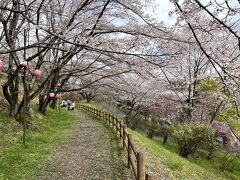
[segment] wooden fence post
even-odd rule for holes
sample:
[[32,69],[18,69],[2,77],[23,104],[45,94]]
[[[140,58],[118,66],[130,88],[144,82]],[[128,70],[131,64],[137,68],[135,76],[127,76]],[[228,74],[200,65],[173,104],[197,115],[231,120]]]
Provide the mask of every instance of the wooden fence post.
[[112,122],[112,127],[114,131],[114,116],[113,115],[111,116]]
[[137,157],[137,180],[145,180],[145,170],[146,158],[144,153],[140,152],[138,152]]
[[120,132],[120,138],[122,138],[122,124],[123,123],[119,122],[120,126],[120,130],[119,128]]
[[106,111],[104,114],[105,116],[105,120],[108,126],[108,119]]
[[108,113],[104,112],[104,119],[106,123],[108,123],[107,118],[107,114]]
[[157,180],[156,174],[155,176],[153,173],[149,174],[151,173],[147,173],[146,176],[146,180]]
[[115,117],[115,124],[116,132],[118,135],[118,119],[119,118]]
[[109,124],[109,122],[108,113],[106,113],[106,120],[108,126]]
[[128,150],[127,148],[128,152],[128,168],[130,168],[131,163],[130,165],[131,161],[132,147],[131,145],[132,141],[132,135],[131,134],[127,134],[128,139],[127,137],[128,141]]
[[120,135],[120,126],[119,119],[117,117],[116,121],[117,133],[118,131]]
[[109,126],[111,127],[112,122],[111,118],[111,114],[109,112]]
[[115,128],[115,122],[114,121],[115,119],[113,115],[111,116],[112,120],[112,125],[113,131]]
[[112,125],[112,117],[110,113],[109,115],[109,120],[110,124],[109,122],[110,128]]
[[110,114],[108,112],[107,116],[108,122],[109,127],[110,125]]
[[[125,124],[123,126],[123,150],[125,146],[126,134],[126,130],[127,128]],[[127,148],[126,147],[126,149],[127,149]]]
[[114,127],[116,131],[117,132],[118,132],[117,121],[117,119],[114,115]]

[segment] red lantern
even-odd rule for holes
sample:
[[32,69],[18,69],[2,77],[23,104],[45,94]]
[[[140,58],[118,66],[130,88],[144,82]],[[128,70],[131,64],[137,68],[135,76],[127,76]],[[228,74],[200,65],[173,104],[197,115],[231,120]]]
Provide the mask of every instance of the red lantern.
[[2,70],[4,65],[4,64],[2,60],[0,60],[0,70]]
[[34,76],[39,77],[41,76],[41,70],[37,69],[35,69],[33,73]]
[[62,94],[58,93],[54,95],[56,96],[55,97],[56,99],[61,97],[61,95]]
[[54,93],[49,93],[49,97],[53,98],[55,95]]

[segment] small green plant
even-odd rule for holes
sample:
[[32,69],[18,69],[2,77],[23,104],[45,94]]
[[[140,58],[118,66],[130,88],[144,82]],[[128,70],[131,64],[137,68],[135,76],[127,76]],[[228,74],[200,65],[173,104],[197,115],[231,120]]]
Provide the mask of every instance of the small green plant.
[[211,149],[211,156],[212,154],[213,148],[209,147],[212,146],[215,138],[215,132],[214,130],[210,125],[202,123],[198,123],[188,122],[190,123],[178,124],[173,127],[172,134],[173,139],[177,142],[179,153],[180,156],[185,157],[189,157],[187,156],[192,155],[201,147],[203,147],[207,149]]

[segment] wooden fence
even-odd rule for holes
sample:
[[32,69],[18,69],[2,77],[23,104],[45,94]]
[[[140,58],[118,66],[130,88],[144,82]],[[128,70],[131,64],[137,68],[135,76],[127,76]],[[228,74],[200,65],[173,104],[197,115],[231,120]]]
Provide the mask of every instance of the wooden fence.
[[140,151],[137,151],[136,147],[135,147],[133,142],[132,135],[127,132],[127,126],[121,121],[113,115],[109,113],[101,111],[97,109],[88,106],[80,105],[80,108],[84,110],[86,112],[99,118],[103,120],[110,126],[111,126],[120,137],[120,139],[122,142],[123,150],[124,148],[127,152],[127,160],[128,168],[132,168],[136,180],[156,180],[156,176],[152,174],[147,173],[146,170],[146,157],[144,153]]

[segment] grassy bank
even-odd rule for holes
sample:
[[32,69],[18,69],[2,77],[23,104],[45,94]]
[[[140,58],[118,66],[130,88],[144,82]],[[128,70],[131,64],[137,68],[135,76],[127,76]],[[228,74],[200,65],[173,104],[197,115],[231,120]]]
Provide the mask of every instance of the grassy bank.
[[62,110],[60,114],[56,112],[49,110],[47,116],[43,116],[37,113],[36,113],[34,118],[30,119],[33,125],[32,129],[27,131],[27,140],[26,147],[23,147],[22,142],[22,129],[20,125],[10,118],[5,114],[0,114],[0,175],[0,179],[9,179],[13,180],[18,179],[36,179],[40,175],[42,170],[41,166],[43,161],[47,158],[51,156],[51,154],[58,144],[62,142],[71,135],[71,127],[76,119],[70,114],[66,110]]
[[158,174],[158,176],[162,178],[173,179],[212,179],[210,180],[217,179],[240,179],[239,163],[240,163],[239,159],[235,159],[234,165],[236,166],[234,170],[230,171],[222,171],[218,170],[219,164],[222,159],[223,154],[219,153],[215,155],[214,159],[209,160],[200,156],[196,157],[183,158],[178,155],[176,151],[176,145],[167,145],[163,146],[159,140],[154,139],[150,139],[143,134],[137,132],[129,129],[129,131],[133,136],[134,141],[139,149],[141,149],[145,151],[147,155],[147,160]]

